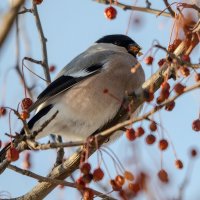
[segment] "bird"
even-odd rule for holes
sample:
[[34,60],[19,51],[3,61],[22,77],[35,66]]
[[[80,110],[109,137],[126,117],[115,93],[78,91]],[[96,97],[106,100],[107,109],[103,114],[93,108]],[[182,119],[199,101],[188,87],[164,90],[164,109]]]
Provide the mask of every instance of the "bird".
[[[36,110],[35,115],[28,121],[28,127],[32,133],[37,130],[57,112],[58,112],[55,118],[36,136],[36,140],[51,134],[61,135],[65,142],[85,140],[88,136],[92,135],[114,119],[123,103],[123,100],[128,93],[132,93],[141,88],[145,80],[144,70],[136,58],[141,52],[141,47],[132,39],[129,36],[120,34],[114,34],[102,37],[82,53],[76,57],[60,71],[56,77],[39,95],[37,99],[29,109],[29,112]],[[0,153],[0,160],[5,159],[6,152],[10,147],[9,143]],[[24,134],[25,132],[23,128],[19,134]],[[137,69],[132,73],[133,68]]]

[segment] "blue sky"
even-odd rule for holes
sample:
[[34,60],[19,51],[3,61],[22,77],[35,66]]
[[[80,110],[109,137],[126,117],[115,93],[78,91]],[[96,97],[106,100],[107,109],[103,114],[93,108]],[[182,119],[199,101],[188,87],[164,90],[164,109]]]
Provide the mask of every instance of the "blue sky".
[[[91,45],[95,41],[104,35],[117,33],[124,34],[126,31],[130,15],[130,11],[123,11],[117,8],[118,13],[116,19],[112,21],[107,20],[104,16],[105,5],[99,4],[89,0],[83,1],[79,0],[73,1],[60,0],[58,1],[44,1],[38,8],[45,35],[48,40],[47,46],[48,52],[49,64],[54,64],[57,69],[52,78],[73,58]],[[186,167],[188,160],[188,149],[193,146],[199,146],[200,135],[191,130],[191,122],[198,117],[199,109],[199,91],[185,95],[177,100],[176,106],[174,112],[169,113],[163,112],[160,113],[162,124],[172,140],[178,155],[184,162]],[[14,26],[0,54],[0,82],[1,92],[6,86],[6,93],[0,92],[0,103],[3,101],[7,106],[11,106],[16,108],[18,103],[23,99],[23,88],[15,72],[11,68],[15,66],[16,59],[15,48],[15,29]],[[141,17],[142,21],[141,28],[132,23],[129,30],[128,35],[136,41],[142,47],[144,53],[148,51],[154,39],[159,40],[160,44],[164,46],[168,45],[172,22],[171,19],[143,13],[133,12],[133,18]],[[138,142],[130,143],[123,136],[117,143],[112,144],[112,148],[121,160],[132,159],[136,156],[141,161],[137,164],[153,174],[154,184],[156,181],[156,174],[160,167],[160,153],[156,144],[152,147],[146,146],[143,137]],[[32,14],[27,14],[20,17],[20,56],[21,60],[25,56],[30,56],[36,59],[41,59],[41,51],[39,39]],[[8,191],[14,197],[21,195],[30,190],[37,182],[34,180],[17,174],[7,169],[4,174],[0,176],[0,191]],[[176,197],[177,193],[177,189],[184,177],[186,168],[180,171],[174,167],[174,156],[171,147],[164,154],[164,167],[169,170],[172,183],[169,187],[162,187],[169,197]],[[55,151],[41,151],[33,154],[33,171],[43,175],[47,174],[53,164],[55,157]],[[198,169],[200,162],[198,161],[195,166],[192,177],[185,194],[185,199],[198,199],[198,183],[200,176]],[[69,197],[69,189],[65,189],[65,191],[55,190],[45,199],[77,199]],[[0,119],[0,138],[4,141],[8,139],[3,134],[8,131],[8,117]],[[35,92],[37,95],[45,87],[45,83],[34,77],[33,81],[39,82]],[[12,131],[19,131],[21,124],[17,123],[16,119],[12,116]],[[152,4],[153,7],[161,10],[165,7],[162,1],[158,1]],[[198,61],[199,47],[193,52],[192,61]],[[142,62],[147,77],[149,77],[151,72],[151,68]],[[40,67],[27,64],[32,67],[37,73],[42,74]],[[159,52],[156,56],[156,60],[165,56],[164,52]],[[6,0],[0,7],[1,10],[6,7]],[[20,160],[13,164],[21,166],[22,161]],[[134,169],[135,165],[133,163],[127,167]],[[138,5],[144,5],[144,1],[140,1]],[[31,74],[26,73],[27,80]],[[123,2],[131,3],[134,1],[124,1]],[[27,8],[31,5],[27,1]],[[134,146],[137,151],[132,151]],[[154,65],[154,71],[158,67]],[[140,195],[137,199],[143,199]],[[189,83],[192,84],[192,77]],[[158,119],[158,115],[154,117]],[[92,159],[95,160],[95,155]]]

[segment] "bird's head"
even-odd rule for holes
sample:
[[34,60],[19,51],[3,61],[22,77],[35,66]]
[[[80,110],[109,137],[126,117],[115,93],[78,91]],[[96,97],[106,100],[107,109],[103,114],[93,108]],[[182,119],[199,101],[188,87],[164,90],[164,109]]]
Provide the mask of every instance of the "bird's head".
[[129,37],[125,35],[120,34],[116,34],[114,35],[108,35],[103,37],[96,41],[96,43],[108,43],[113,44],[118,46],[123,47],[132,55],[135,57],[138,55],[139,56],[143,54],[140,52],[141,48],[136,42]]

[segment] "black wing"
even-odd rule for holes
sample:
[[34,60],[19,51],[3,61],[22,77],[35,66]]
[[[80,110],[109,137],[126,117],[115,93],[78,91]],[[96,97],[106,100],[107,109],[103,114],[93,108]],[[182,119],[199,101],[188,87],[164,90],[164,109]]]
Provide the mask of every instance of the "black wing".
[[59,77],[50,84],[38,97],[36,102],[29,108],[29,112],[30,112],[46,101],[48,99],[50,99],[65,91],[69,89],[78,83],[100,72],[103,66],[103,64],[94,64],[84,69],[83,72],[84,76],[79,77],[73,76],[77,74],[74,73],[73,75],[63,75]]

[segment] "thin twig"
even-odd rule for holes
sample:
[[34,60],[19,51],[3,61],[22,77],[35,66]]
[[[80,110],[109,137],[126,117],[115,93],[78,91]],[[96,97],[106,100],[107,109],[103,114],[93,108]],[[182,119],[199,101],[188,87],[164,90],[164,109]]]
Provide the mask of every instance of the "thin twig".
[[17,13],[19,14],[32,13],[32,9],[28,9],[25,7],[23,7],[23,9]]
[[[111,1],[117,6],[126,11],[127,10],[132,10],[137,11],[144,12],[152,14],[157,15],[161,13],[161,15],[167,17],[171,17],[171,14],[166,12],[161,12],[163,11],[155,9],[144,7],[142,7],[132,6],[117,2],[116,4],[114,0]],[[105,4],[110,4],[110,0],[94,0],[95,2]]]
[[168,2],[168,0],[163,0],[169,12],[173,18],[175,17],[175,13],[171,7],[171,6]]
[[46,44],[47,40],[44,35],[43,29],[41,23],[37,8],[37,6],[34,2],[34,0],[32,0],[32,10],[35,20],[38,31],[40,37],[42,50],[42,64],[45,76],[45,78],[47,81],[47,85],[52,82],[51,81],[49,70],[48,61],[47,48]]

